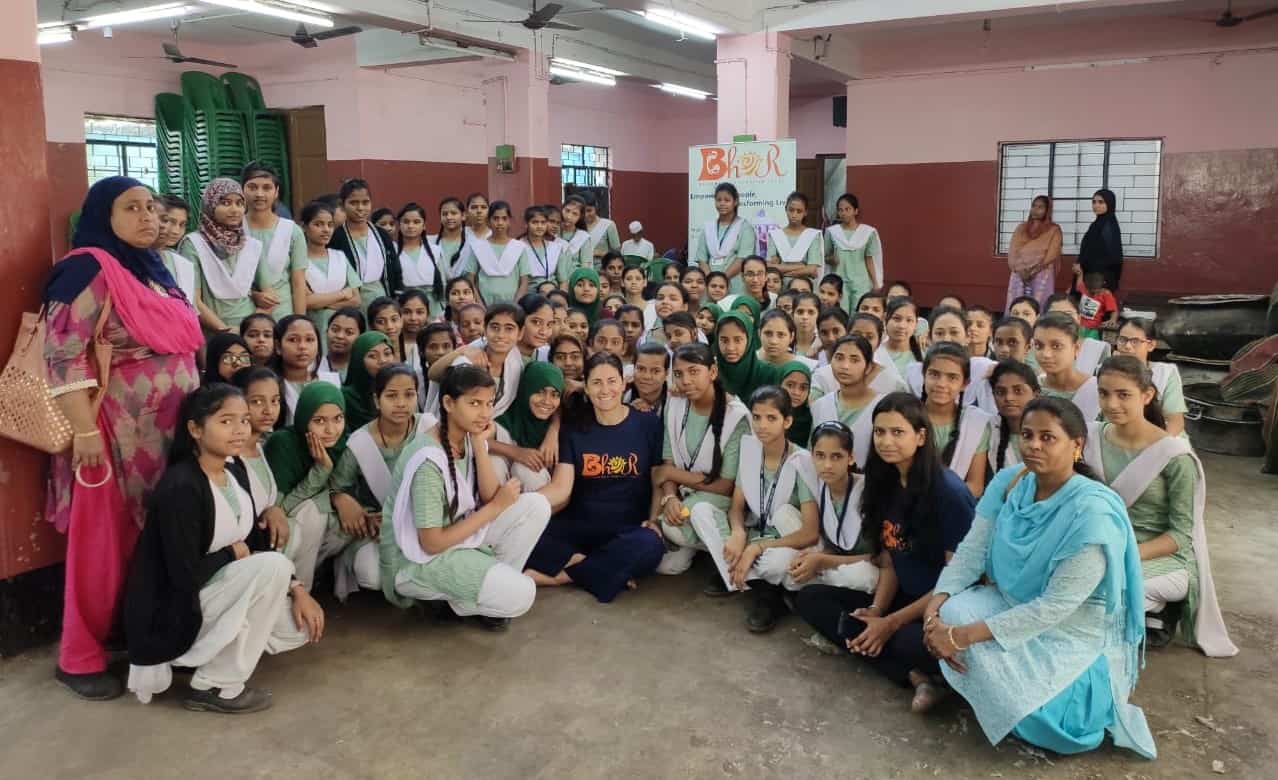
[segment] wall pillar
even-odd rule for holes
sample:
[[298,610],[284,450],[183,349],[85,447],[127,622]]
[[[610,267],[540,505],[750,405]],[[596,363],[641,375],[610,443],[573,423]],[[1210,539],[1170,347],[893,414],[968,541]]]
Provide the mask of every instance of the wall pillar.
[[759,32],[741,35],[719,36],[717,46],[717,142],[729,143],[735,135],[753,134],[760,140],[773,140],[789,137],[790,37],[782,33]]
[[[37,309],[51,262],[48,171],[46,159],[45,126],[39,50],[35,42],[36,0],[17,0],[8,11],[5,25],[0,26],[0,104],[7,108],[0,116],[0,158],[6,161],[0,195],[0,213],[25,216],[6,221],[0,246],[0,313],[0,363],[8,360],[23,312]],[[0,655],[9,655],[39,639],[51,637],[58,627],[61,584],[61,568],[47,568],[64,559],[64,541],[43,518],[47,456],[34,450],[0,438]]]
[[[497,66],[484,81],[486,126],[489,144],[488,157],[488,196],[490,201],[507,200],[516,210],[531,204],[557,203],[562,199],[558,172],[558,150],[553,150],[556,168],[549,167],[552,151],[549,147],[549,82],[542,56],[522,50],[515,61]],[[505,144],[515,146],[515,170],[510,173],[498,171],[496,155],[496,146]],[[522,211],[513,215],[513,224],[522,225]]]

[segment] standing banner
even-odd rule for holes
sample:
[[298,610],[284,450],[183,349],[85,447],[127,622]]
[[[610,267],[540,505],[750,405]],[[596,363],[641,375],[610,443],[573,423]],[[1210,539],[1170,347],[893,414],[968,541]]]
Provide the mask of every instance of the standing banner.
[[739,214],[754,226],[757,254],[764,255],[769,229],[787,224],[784,202],[797,185],[797,144],[793,138],[774,141],[761,141],[695,146],[689,148],[689,185],[688,254],[692,257],[705,224],[717,218],[714,202],[714,190],[721,183],[732,183],[740,195]]

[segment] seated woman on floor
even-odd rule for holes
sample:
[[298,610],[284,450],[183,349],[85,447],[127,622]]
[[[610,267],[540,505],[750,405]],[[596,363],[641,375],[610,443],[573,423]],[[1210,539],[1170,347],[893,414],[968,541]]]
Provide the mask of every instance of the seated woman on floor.
[[467,364],[449,367],[440,381],[438,426],[415,437],[399,456],[384,505],[379,544],[382,590],[389,602],[405,609],[415,601],[446,601],[457,616],[478,616],[482,626],[491,630],[505,630],[510,619],[527,613],[535,600],[535,583],[521,571],[550,517],[550,507],[543,495],[522,493],[518,479],[499,484],[486,441],[494,434],[493,408],[497,383],[487,371]]
[[594,354],[586,363],[584,391],[570,395],[564,404],[564,424],[560,435],[559,458],[551,482],[541,490],[557,512],[528,560],[526,573],[542,586],[578,584],[602,602],[609,602],[638,579],[654,572],[665,551],[659,530],[648,522],[652,489],[649,473],[661,462],[662,422],[656,415],[637,412],[621,402],[625,388],[621,360],[607,351]]
[[549,429],[559,412],[564,385],[564,373],[553,364],[539,361],[528,364],[522,373],[516,399],[509,409],[496,419],[497,429],[489,445],[499,481],[504,482],[511,477],[518,479],[524,492],[532,492],[540,489],[550,482],[555,464],[546,462],[540,449]]
[[1041,397],[1028,404],[1021,420],[1021,452],[1025,465],[1000,470],[983,495],[973,527],[939,579],[925,613],[926,640],[933,655],[942,660],[945,679],[970,703],[988,739],[995,745],[1010,733],[1032,744],[1066,755],[1098,748],[1107,730],[1117,744],[1152,760],[1157,753],[1142,711],[1127,700],[1137,681],[1144,630],[1143,590],[1138,546],[1121,499],[1097,480],[1082,460],[1088,428],[1077,406],[1060,399]]
[[860,503],[861,529],[879,566],[879,577],[873,593],[828,585],[811,585],[798,592],[797,612],[829,641],[861,657],[896,684],[914,689],[911,710],[923,713],[945,695],[936,680],[939,665],[924,647],[923,613],[942,569],[968,531],[973,516],[973,499],[960,478],[941,463],[922,403],[907,391],[886,395],[873,411],[873,449],[866,463],[864,486]]
[[1198,645],[1210,657],[1231,657],[1239,652],[1229,638],[1217,601],[1212,579],[1204,521],[1206,486],[1202,466],[1186,440],[1167,431],[1151,368],[1132,356],[1122,355],[1105,360],[1097,377],[1101,407],[1105,418],[1083,454],[1086,462],[1123,500],[1136,536],[1144,584],[1147,639],[1150,646],[1163,647],[1175,636],[1185,645]]

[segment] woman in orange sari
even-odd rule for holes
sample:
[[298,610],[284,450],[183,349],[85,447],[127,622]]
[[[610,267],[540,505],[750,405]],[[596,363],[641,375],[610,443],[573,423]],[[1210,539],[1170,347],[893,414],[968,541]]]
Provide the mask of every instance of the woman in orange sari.
[[1011,239],[1008,254],[1010,276],[1005,310],[1010,310],[1013,299],[1023,296],[1033,296],[1045,310],[1048,297],[1053,293],[1054,281],[1061,255],[1062,241],[1062,230],[1051,218],[1053,204],[1048,196],[1040,195],[1033,199],[1028,220],[1017,227]]

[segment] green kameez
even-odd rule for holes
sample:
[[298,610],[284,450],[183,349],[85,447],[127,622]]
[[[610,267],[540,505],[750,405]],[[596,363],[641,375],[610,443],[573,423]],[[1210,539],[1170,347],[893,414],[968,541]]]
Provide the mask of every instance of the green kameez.
[[[873,287],[866,263],[867,256],[877,258],[882,256],[882,246],[876,230],[861,248],[854,250],[846,250],[834,241],[828,241],[827,255],[834,270],[844,281],[842,307],[850,314],[854,314],[856,305],[861,295],[870,291]],[[842,236],[847,240],[852,235],[841,224],[832,228],[843,232]],[[883,285],[883,280],[878,281]]]
[[[313,309],[308,312],[308,316],[318,329],[322,346],[326,344],[326,333],[329,322],[336,310],[328,307],[321,309]],[[346,279],[345,288],[358,288],[362,285],[357,273],[344,258],[340,256],[340,260],[345,266]],[[313,265],[326,275],[329,269],[330,256],[326,253],[323,258],[308,257],[309,264]],[[340,372],[344,377],[345,371]]]
[[[255,312],[255,306],[250,295],[237,299],[221,299],[214,296],[206,283],[198,252],[189,237],[183,239],[178,248],[180,254],[193,262],[195,266],[196,286],[201,301],[229,328],[237,331],[241,321]],[[239,256],[238,252],[223,259],[229,272],[233,274]]]
[[268,257],[274,235],[282,222],[280,219],[272,228],[260,229],[249,228],[246,220],[245,226],[247,233],[262,243],[262,257],[255,276],[254,288],[258,290],[273,289],[281,301],[271,313],[276,321],[294,313],[291,280],[291,274],[296,271],[306,271],[309,265],[307,244],[303,232],[297,224],[293,222],[289,244],[289,261],[281,273],[277,274],[271,270]]
[[[697,241],[693,259],[698,265],[705,263],[711,271],[723,271],[735,261],[756,253],[756,237],[754,228],[748,220],[738,217],[741,224],[733,252],[722,262],[711,258],[707,240],[703,230]],[[745,292],[743,276],[739,273],[730,280],[729,294],[741,294]],[[715,224],[717,228],[723,227],[717,220]],[[731,225],[727,225],[724,234],[731,229]]]
[[[739,468],[741,438],[750,431],[749,418],[744,416],[729,436],[722,450],[722,461],[719,478],[736,480]],[[689,452],[694,455],[699,452],[706,435],[710,433],[709,415],[701,415],[689,406],[689,412],[684,430]],[[731,496],[700,490],[693,490],[680,501],[690,511],[696,504],[707,503],[726,514],[731,504]],[[681,526],[667,526],[685,538],[681,546],[695,546],[698,542],[695,531],[688,522]],[[663,438],[662,460],[669,462],[675,461],[668,430]]]

